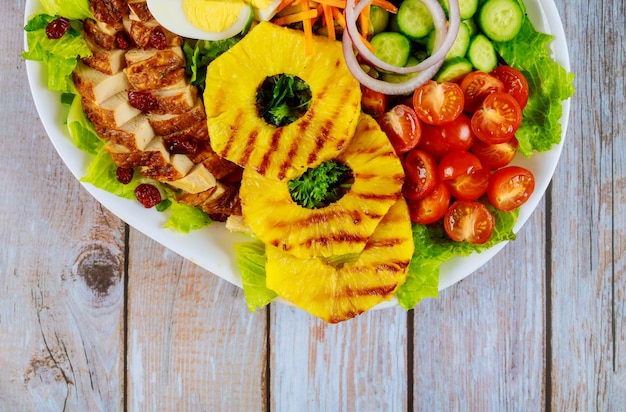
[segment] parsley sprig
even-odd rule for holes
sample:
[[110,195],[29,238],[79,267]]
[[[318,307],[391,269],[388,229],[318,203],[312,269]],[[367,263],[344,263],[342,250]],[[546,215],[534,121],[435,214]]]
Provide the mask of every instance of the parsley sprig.
[[312,96],[309,86],[299,77],[284,73],[267,77],[258,90],[256,100],[257,109],[261,117],[268,123],[278,127],[285,126],[295,121],[305,113],[309,108]]
[[300,205],[306,208],[312,209],[325,207],[338,200],[349,190],[353,178],[351,169],[345,164],[332,160],[320,164],[317,168],[310,168],[298,178],[291,180],[288,184],[289,190],[293,200]]

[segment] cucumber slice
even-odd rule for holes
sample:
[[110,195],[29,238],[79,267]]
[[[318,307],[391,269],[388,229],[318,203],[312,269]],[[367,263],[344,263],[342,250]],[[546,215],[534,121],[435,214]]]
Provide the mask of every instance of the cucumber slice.
[[438,82],[460,82],[467,74],[471,73],[474,69],[473,65],[466,59],[462,57],[456,57],[445,60],[444,63],[433,79]]
[[[400,74],[380,72],[381,80],[391,83],[401,83],[406,81],[415,76],[419,73]],[[410,66],[418,64],[419,60],[415,57],[411,55],[408,59],[406,66]]]
[[459,81],[468,74],[473,71],[474,67],[468,60],[462,57],[455,57],[448,60],[446,60],[434,78],[437,82],[457,82]]
[[[471,36],[469,30],[467,26],[462,23],[459,27],[458,33],[456,38],[448,53],[446,55],[446,59],[456,57],[463,57],[466,55],[469,45]],[[433,30],[428,36],[428,39],[426,45],[428,54],[432,55],[434,51],[434,42],[435,44],[436,31]]]
[[411,43],[409,39],[400,33],[392,32],[383,32],[375,35],[370,42],[375,50],[374,54],[379,58],[385,62],[397,66],[405,66],[409,57],[411,49]]
[[421,0],[404,0],[399,7],[396,20],[399,30],[408,37],[412,39],[418,39],[427,36],[434,28],[434,23],[431,14]]
[[475,69],[489,73],[495,68],[498,62],[498,57],[492,42],[482,33],[476,35],[471,39],[467,54],[467,57]]
[[[472,17],[476,13],[478,6],[479,0],[458,0],[460,16],[461,20],[468,19]],[[448,0],[439,0],[439,1],[443,8],[447,15],[448,14],[449,8],[448,4]]]
[[382,32],[386,30],[389,20],[389,12],[383,8],[373,5],[370,8],[370,17],[369,21],[370,29],[374,35]]
[[524,14],[517,0],[487,0],[480,9],[478,16],[478,23],[483,33],[493,41],[502,42],[509,41],[515,37],[521,29],[524,17]]
[[470,18],[471,19],[462,20],[462,22],[461,23],[467,27],[469,31],[470,37],[474,36],[474,35],[479,33],[479,29],[474,19]]

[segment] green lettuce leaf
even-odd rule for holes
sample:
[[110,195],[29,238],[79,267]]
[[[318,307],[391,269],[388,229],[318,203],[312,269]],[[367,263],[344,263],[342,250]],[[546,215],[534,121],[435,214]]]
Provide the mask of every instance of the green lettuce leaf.
[[191,84],[198,87],[200,94],[204,92],[206,77],[206,69],[209,64],[223,53],[229,49],[243,38],[242,34],[227,39],[215,41],[200,40],[195,43],[188,41],[183,44],[183,49],[186,59],[186,73],[190,78]]
[[47,14],[66,17],[71,20],[79,20],[89,18],[93,18],[93,13],[91,12],[88,0],[40,0],[41,5]]
[[408,310],[412,308],[425,298],[436,298],[438,294],[439,277],[441,264],[457,256],[467,256],[472,253],[483,251],[503,241],[515,240],[513,229],[520,211],[504,212],[496,209],[486,201],[482,201],[494,216],[496,222],[491,239],[486,244],[476,245],[465,242],[456,242],[449,239],[446,235],[442,224],[426,225],[413,224],[413,235],[415,250],[408,272],[407,280],[396,292],[400,306]]
[[67,119],[67,124],[70,136],[74,144],[81,150],[92,155],[96,155],[101,150],[105,143],[100,139],[95,131],[91,122],[86,117],[84,113],[81,98],[79,95],[66,95],[66,97],[62,97],[62,102],[68,96],[72,97],[69,102],[70,106]]
[[27,39],[28,50],[22,53],[22,59],[42,62],[46,68],[47,76],[47,87],[51,90],[67,93],[75,93],[71,78],[71,74],[77,64],[79,58],[88,56],[92,54],[81,33],[81,23],[77,21],[71,21],[71,27],[65,35],[59,39],[53,40],[48,38],[45,32],[46,25],[57,17],[51,15],[39,14],[30,19],[25,28]]
[[552,58],[548,47],[553,40],[553,36],[537,32],[526,16],[521,30],[514,40],[507,42],[497,42],[493,44],[497,51],[507,64],[515,67],[524,74],[528,82],[530,90],[529,101],[523,112],[523,122],[516,134],[519,145],[519,151],[528,157],[532,155],[533,151],[549,151],[553,145],[560,142],[562,131],[560,120],[562,116],[562,101],[571,97],[574,93],[573,81],[575,76],[560,65]]
[[204,227],[210,224],[212,220],[208,214],[198,208],[173,201],[167,210],[168,210],[170,214],[167,222],[163,226],[183,233],[187,233]]
[[254,312],[270,303],[278,294],[266,287],[265,256],[265,245],[259,241],[237,243],[234,246],[234,251],[238,267],[242,276],[242,285],[247,307],[250,311]]

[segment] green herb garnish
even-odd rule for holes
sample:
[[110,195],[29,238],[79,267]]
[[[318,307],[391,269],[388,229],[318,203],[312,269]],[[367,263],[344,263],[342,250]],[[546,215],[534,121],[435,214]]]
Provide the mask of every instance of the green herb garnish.
[[300,205],[310,209],[321,208],[339,200],[349,190],[353,178],[351,169],[343,163],[332,160],[323,163],[316,168],[310,168],[298,178],[292,180],[288,183],[288,187],[293,200]]
[[273,76],[267,77],[258,90],[256,100],[257,109],[260,116],[269,124],[279,127],[285,126],[295,121],[303,115],[309,108],[312,97],[311,91],[307,83],[298,77],[287,74],[278,74]]

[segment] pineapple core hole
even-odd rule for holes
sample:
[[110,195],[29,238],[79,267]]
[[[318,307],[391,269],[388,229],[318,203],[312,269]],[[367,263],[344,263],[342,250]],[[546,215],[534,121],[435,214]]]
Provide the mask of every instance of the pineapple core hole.
[[279,127],[287,126],[292,123],[304,115],[310,107],[312,96],[311,90],[308,84],[297,76],[283,73],[267,77],[258,88],[256,98],[256,105],[259,116],[264,119],[267,123]]
[[352,170],[346,165],[335,160],[331,160],[322,163],[317,168],[310,168],[299,177],[288,182],[288,187],[293,201],[299,205],[306,208],[311,209],[323,208],[339,200],[349,191],[354,180]]

